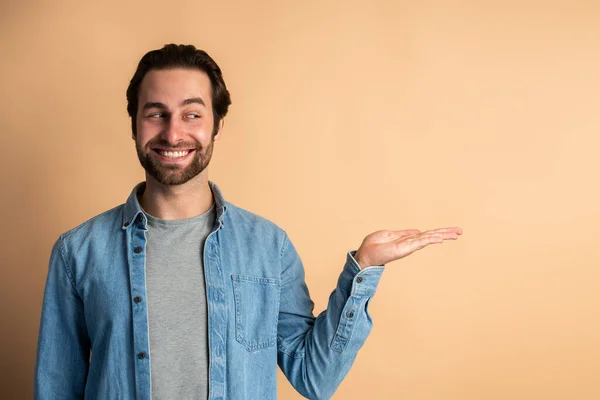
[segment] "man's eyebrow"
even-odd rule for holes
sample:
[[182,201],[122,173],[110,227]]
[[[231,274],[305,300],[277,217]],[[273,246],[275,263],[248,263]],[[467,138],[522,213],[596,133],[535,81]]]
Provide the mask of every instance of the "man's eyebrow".
[[142,109],[144,111],[149,109],[156,108],[166,110],[167,108],[168,107],[164,104],[159,102],[148,102],[146,103],[145,103]]
[[194,97],[196,98],[191,98],[184,100],[182,104],[183,106],[196,103],[197,104],[199,104],[205,107],[206,107],[206,105],[202,98],[198,97]]
[[[167,110],[168,108],[164,103],[156,102],[149,102],[145,103],[142,109],[144,111],[155,108],[163,110]],[[194,97],[196,98],[191,98],[187,99],[182,102],[182,106],[185,106],[191,104],[199,104],[205,107],[206,107],[206,105],[202,98],[198,97]]]

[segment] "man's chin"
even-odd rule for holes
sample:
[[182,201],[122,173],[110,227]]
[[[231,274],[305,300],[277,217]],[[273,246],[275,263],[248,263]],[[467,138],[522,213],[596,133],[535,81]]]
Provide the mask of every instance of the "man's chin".
[[193,178],[190,177],[172,176],[164,176],[158,177],[154,176],[154,179],[159,183],[166,186],[178,186],[186,183]]
[[175,186],[182,185],[193,179],[201,173],[206,167],[199,161],[184,165],[155,163],[150,157],[141,158],[143,168],[145,169],[147,177],[151,177],[156,183],[167,186]]
[[157,183],[167,186],[178,186],[186,183],[198,176],[200,172],[194,173],[190,171],[173,171],[172,169],[168,171],[146,171],[148,175],[152,177]]

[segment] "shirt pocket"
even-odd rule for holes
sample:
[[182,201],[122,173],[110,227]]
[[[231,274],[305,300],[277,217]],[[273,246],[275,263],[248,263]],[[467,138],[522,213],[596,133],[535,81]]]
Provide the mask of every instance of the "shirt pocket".
[[247,351],[256,351],[274,346],[276,342],[280,294],[280,281],[276,279],[232,275],[232,279],[235,302],[235,325],[236,340],[245,347]]

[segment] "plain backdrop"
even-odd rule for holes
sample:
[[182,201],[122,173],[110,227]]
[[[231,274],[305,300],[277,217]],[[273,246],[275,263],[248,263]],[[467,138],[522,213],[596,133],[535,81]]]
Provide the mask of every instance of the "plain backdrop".
[[[0,336],[0,398],[30,399],[42,297],[51,246],[60,234],[99,213],[124,202],[134,185],[144,178],[135,154],[125,102],[125,89],[143,53],[170,43],[189,43],[206,50],[221,66],[233,100],[221,142],[217,143],[209,174],[228,200],[274,221],[288,232],[303,259],[316,313],[322,310],[342,268],[346,251],[357,248],[365,235],[379,229],[430,228],[459,225],[465,232],[461,240],[431,247],[388,265],[370,308],[375,327],[334,399],[474,400],[487,399],[600,399],[600,275],[598,159],[600,112],[600,4],[596,1],[391,1],[111,1],[58,1],[4,1],[0,6],[0,215]],[[279,399],[300,398],[280,373]]]

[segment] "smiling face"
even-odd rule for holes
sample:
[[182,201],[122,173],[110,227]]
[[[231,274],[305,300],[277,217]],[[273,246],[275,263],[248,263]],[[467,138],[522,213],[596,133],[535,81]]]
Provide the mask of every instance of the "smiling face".
[[136,148],[139,160],[146,172],[146,178],[155,180],[164,185],[182,185],[204,172],[211,159],[214,142],[220,135],[221,123],[215,131],[212,104],[211,80],[202,70],[175,68],[161,70],[151,70],[144,77],[140,86],[138,108],[136,120],[137,127]]

